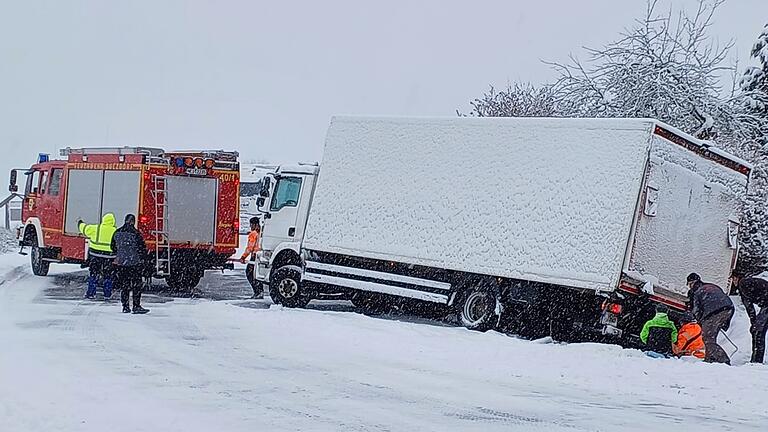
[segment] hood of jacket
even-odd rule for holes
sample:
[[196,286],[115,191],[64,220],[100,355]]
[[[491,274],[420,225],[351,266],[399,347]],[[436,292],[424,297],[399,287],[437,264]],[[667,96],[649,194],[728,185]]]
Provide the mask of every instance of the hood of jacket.
[[102,216],[101,224],[106,226],[115,227],[116,225],[116,221],[115,217],[113,213],[108,213]]

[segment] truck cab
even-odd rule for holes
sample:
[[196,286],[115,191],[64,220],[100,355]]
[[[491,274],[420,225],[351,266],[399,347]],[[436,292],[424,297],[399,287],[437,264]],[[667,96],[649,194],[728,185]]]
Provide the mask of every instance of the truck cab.
[[261,183],[262,187],[257,201],[258,209],[263,215],[263,226],[261,238],[261,252],[258,256],[255,274],[256,279],[264,283],[269,283],[272,270],[287,265],[301,266],[301,248],[319,169],[318,164],[302,164],[291,166],[281,166],[266,175]]

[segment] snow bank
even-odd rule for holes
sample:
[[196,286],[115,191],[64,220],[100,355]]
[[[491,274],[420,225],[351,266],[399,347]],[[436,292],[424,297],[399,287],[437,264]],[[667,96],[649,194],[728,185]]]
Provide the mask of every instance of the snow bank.
[[331,121],[305,242],[307,248],[404,262],[597,289],[611,289],[617,285],[642,176],[652,124],[650,120],[594,119],[452,118],[448,119],[336,118]]

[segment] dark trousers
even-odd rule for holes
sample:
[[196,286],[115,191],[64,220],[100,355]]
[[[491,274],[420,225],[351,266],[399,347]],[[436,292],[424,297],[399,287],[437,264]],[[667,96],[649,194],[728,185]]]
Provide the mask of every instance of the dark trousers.
[[133,293],[133,309],[140,307],[141,294],[143,281],[142,278],[142,270],[140,266],[119,266],[115,268],[117,273],[116,282],[117,288],[121,290],[121,301],[124,307],[129,306],[129,296],[132,291]]
[[702,336],[705,347],[705,361],[710,362],[730,364],[730,358],[720,345],[717,342],[717,337],[721,329],[726,329],[730,327],[730,322],[734,313],[734,309],[726,309],[708,316],[701,320],[700,325],[702,329]]
[[764,359],[766,343],[766,335],[768,331],[768,307],[763,307],[757,315],[755,322],[753,323],[752,344],[752,352],[751,363],[763,363]]
[[86,297],[92,297],[96,294],[97,286],[102,285],[104,292],[104,297],[107,298],[111,297],[113,288],[113,269],[112,258],[106,258],[95,256],[89,256],[88,261],[89,272],[88,285],[86,293]]
[[255,266],[256,265],[251,263],[250,261],[246,267],[246,275],[247,279],[252,287],[254,296],[258,296],[263,294],[263,285],[261,281],[256,280],[254,276]]

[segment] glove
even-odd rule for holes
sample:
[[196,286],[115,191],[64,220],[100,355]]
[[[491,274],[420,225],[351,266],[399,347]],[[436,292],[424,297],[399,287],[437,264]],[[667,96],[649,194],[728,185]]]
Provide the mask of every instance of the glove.
[[78,226],[85,223],[84,222],[82,219],[78,219],[77,223],[78,225]]

